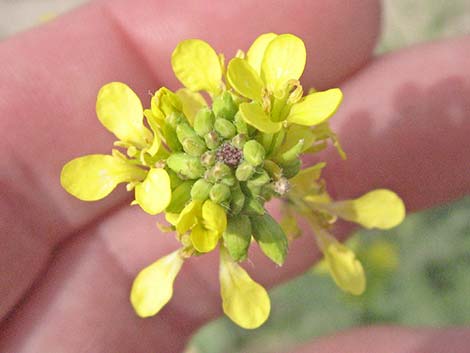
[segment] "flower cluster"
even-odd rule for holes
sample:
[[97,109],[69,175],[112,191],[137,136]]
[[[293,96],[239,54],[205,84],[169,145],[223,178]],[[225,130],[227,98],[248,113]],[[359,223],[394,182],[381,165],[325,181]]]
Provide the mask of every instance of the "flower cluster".
[[[98,93],[96,109],[100,122],[118,138],[111,155],[96,154],[80,157],[67,163],[62,170],[61,183],[68,192],[81,200],[92,201],[104,198],[120,183],[127,183],[127,190],[135,193],[134,203],[152,216],[164,212],[168,225],[160,225],[161,230],[175,232],[181,247],[142,270],[133,283],[130,300],[139,317],[156,315],[172,296],[174,280],[186,259],[219,249],[220,255],[220,285],[224,311],[235,323],[245,328],[257,328],[269,317],[270,301],[266,290],[252,279],[238,263],[247,258],[250,245],[256,241],[264,254],[277,264],[282,265],[287,255],[288,245],[299,233],[296,217],[300,216],[308,220],[334,280],[341,289],[359,295],[366,288],[363,268],[351,250],[337,241],[329,231],[338,217],[372,228],[388,229],[400,223],[405,215],[404,205],[398,196],[389,190],[375,190],[357,199],[333,202],[327,192],[321,174],[324,162],[302,169],[301,155],[317,153],[331,143],[345,156],[334,133],[329,128],[328,121],[342,102],[342,92],[337,88],[320,92],[312,90],[305,96],[299,80],[306,62],[306,51],[303,41],[295,35],[267,33],[257,38],[246,53],[239,51],[225,68],[223,55],[218,55],[205,41],[194,39],[183,41],[174,50],[171,62],[176,76],[185,87],[174,92],[163,87],[152,96],[149,109],[144,109],[137,95],[125,84],[117,82],[106,84]],[[265,209],[265,204],[272,198],[281,198],[283,218],[279,224]],[[211,102],[207,102],[200,91],[205,91]]]

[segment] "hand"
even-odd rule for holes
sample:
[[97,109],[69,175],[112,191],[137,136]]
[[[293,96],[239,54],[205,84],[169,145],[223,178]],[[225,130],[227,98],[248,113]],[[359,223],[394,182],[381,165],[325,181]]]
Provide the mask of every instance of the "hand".
[[[181,352],[191,334],[200,326],[221,314],[215,254],[191,260],[190,266],[185,266],[176,283],[175,295],[169,305],[155,318],[143,320],[135,316],[128,299],[131,282],[138,270],[177,247],[171,235],[157,233],[154,219],[138,209],[128,207],[129,195],[121,188],[104,201],[89,205],[74,199],[59,186],[60,168],[72,158],[89,153],[108,153],[114,138],[99,124],[94,111],[96,93],[103,84],[112,81],[126,82],[143,97],[160,86],[176,87],[170,65],[170,52],[181,39],[202,38],[229,57],[238,48],[245,48],[260,33],[274,31],[278,33],[293,32],[305,40],[308,52],[307,68],[302,80],[304,87],[314,86],[319,89],[341,85],[345,96],[344,104],[332,121],[349,158],[343,162],[331,154],[326,171],[329,189],[337,199],[357,196],[375,187],[391,188],[404,198],[409,210],[415,210],[452,200],[470,191],[468,167],[470,124],[470,37],[464,37],[445,42],[429,44],[376,58],[371,54],[379,32],[380,7],[377,1],[253,1],[240,2],[115,0],[94,2],[45,26],[12,38],[0,44],[0,123],[1,197],[0,316],[3,321],[0,336],[0,352]],[[469,330],[408,330],[396,328],[370,328],[343,334],[320,342],[299,352],[365,352],[463,352],[470,337]],[[312,238],[307,234],[293,244],[286,264],[278,270],[254,253],[252,275],[260,283],[271,286],[302,272],[318,258]]]

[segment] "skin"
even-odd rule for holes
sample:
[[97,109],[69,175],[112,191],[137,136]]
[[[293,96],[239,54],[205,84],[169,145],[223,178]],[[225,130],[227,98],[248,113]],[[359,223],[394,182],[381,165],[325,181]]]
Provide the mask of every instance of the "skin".
[[[470,36],[423,45],[376,58],[371,55],[379,33],[380,7],[378,1],[289,1],[198,2],[186,1],[115,0],[94,2],[50,23],[0,43],[0,182],[0,298],[0,352],[181,352],[190,336],[198,327],[221,314],[217,275],[217,254],[189,260],[176,281],[174,298],[157,317],[145,320],[137,318],[128,302],[128,293],[134,276],[139,270],[178,246],[173,237],[156,231],[154,218],[135,207],[128,207],[129,197],[121,186],[108,199],[95,203],[80,202],[69,195],[59,185],[60,168],[72,158],[89,153],[108,153],[114,139],[99,123],[94,112],[96,93],[103,84],[112,81],[126,82],[148,103],[148,93],[163,85],[177,88],[169,63],[171,52],[181,39],[202,37],[230,59],[238,48],[246,48],[258,34],[269,31],[295,33],[304,39],[308,52],[307,68],[303,78],[304,87],[314,86],[320,89],[340,85],[346,100],[332,121],[349,158],[341,162],[334,153],[327,153],[326,177],[330,192],[338,199],[357,196],[373,188],[386,187],[399,192],[411,212],[459,198],[470,191],[468,160],[470,153]],[[297,352],[360,352],[426,353],[432,351],[462,353],[470,337],[469,329],[408,329],[392,327],[358,329],[321,340],[301,348]],[[319,256],[311,236],[306,235],[293,244],[286,264],[278,270],[256,251],[252,255],[254,265],[248,270],[256,280],[268,286],[280,283],[307,269]],[[348,228],[340,226],[342,236]]]

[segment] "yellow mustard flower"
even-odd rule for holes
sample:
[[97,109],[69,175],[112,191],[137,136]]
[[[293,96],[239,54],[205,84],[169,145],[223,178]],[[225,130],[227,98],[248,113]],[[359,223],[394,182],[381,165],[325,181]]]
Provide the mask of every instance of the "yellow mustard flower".
[[[152,216],[163,212],[168,225],[158,225],[163,232],[175,232],[181,247],[141,270],[135,279],[130,294],[131,304],[140,318],[156,315],[171,299],[175,280],[183,265],[189,258],[220,250],[219,276],[223,310],[228,317],[241,327],[248,329],[257,328],[267,320],[270,312],[270,301],[267,291],[251,278],[239,263],[247,259],[251,245],[257,243],[261,252],[277,266],[284,265],[290,242],[301,234],[296,218],[303,217],[309,221],[332,276],[340,288],[353,294],[364,292],[366,282],[363,268],[351,250],[337,241],[329,231],[338,217],[361,224],[368,228],[388,229],[400,223],[406,213],[401,199],[391,191],[382,189],[373,191],[355,200],[333,201],[326,189],[326,181],[320,177],[326,164],[320,160],[315,166],[302,168],[301,155],[315,154],[332,144],[344,159],[345,154],[329,124],[329,119],[338,109],[344,95],[337,87],[320,93],[312,89],[306,96],[299,81],[306,63],[306,50],[303,41],[295,35],[267,33],[257,38],[246,53],[239,51],[225,69],[223,55],[218,53],[207,43],[199,39],[189,39],[178,44],[171,57],[172,70],[184,87],[175,91],[162,87],[156,90],[145,109],[136,94],[125,84],[117,82],[108,83],[98,93],[96,108],[99,121],[118,138],[111,155],[94,154],[77,158],[64,165],[61,175],[61,183],[68,192],[81,200],[93,201],[105,198],[119,183],[127,183],[127,190],[135,190],[135,203]],[[281,198],[283,217],[279,223],[267,212],[266,203],[273,198]]]

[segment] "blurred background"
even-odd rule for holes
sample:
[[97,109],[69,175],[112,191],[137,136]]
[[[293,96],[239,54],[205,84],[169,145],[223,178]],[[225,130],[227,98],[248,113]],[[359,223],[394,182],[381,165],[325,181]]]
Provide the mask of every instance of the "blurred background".
[[[359,325],[389,323],[414,326],[422,325],[437,326],[470,324],[470,200],[470,196],[453,203],[408,216],[400,227],[388,232],[360,231],[351,238],[350,245],[357,249],[358,256],[363,263],[368,277],[368,289],[362,297],[352,297],[340,292],[326,274],[321,264],[298,278],[271,291],[273,309],[269,321],[261,328],[253,332],[242,330],[224,318],[207,325],[196,334],[188,348],[188,353],[234,353],[239,352],[262,353],[281,351],[291,346],[320,336]],[[470,34],[470,0],[384,0],[383,34],[376,51],[380,54],[417,43],[462,34]],[[0,40],[20,31],[35,26],[79,5],[87,0],[0,0]]]

